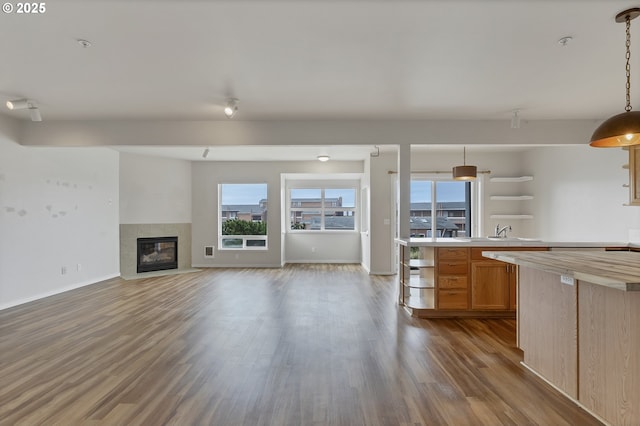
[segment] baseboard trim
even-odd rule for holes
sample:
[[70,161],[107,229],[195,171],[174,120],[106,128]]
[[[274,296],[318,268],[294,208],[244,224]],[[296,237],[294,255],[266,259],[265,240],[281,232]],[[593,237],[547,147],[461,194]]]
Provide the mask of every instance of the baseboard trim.
[[86,286],[95,284],[113,278],[120,277],[120,272],[111,274],[88,281],[84,281],[68,286],[63,287],[59,289],[43,293],[9,302],[8,303],[0,304],[0,310],[4,310],[24,304],[62,293]]
[[553,388],[564,396],[572,402],[584,410],[589,414],[605,425],[610,426],[612,424],[607,421],[582,404],[581,402],[574,398],[562,389],[550,381],[531,367],[527,365],[524,361],[519,362],[523,367]]
[[270,264],[266,265],[254,264],[193,264],[192,267],[195,268],[280,268],[283,266],[276,264],[277,265]]

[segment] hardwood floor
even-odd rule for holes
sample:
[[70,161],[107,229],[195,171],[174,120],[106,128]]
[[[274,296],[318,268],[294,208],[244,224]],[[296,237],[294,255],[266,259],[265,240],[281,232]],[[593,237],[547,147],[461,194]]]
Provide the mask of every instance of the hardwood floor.
[[299,265],[276,269],[213,269],[188,274],[129,281],[114,279],[0,312],[0,424],[51,425],[93,424],[154,425],[514,425],[594,425],[601,424],[519,365],[523,355],[515,346],[515,321],[508,320],[423,320],[412,318],[396,305],[396,277],[371,277],[356,265]]

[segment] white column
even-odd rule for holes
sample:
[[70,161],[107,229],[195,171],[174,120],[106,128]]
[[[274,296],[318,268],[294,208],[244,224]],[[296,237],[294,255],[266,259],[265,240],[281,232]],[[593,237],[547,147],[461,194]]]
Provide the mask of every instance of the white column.
[[410,144],[400,144],[398,154],[398,182],[399,186],[398,195],[398,222],[399,238],[409,238],[410,234],[410,226],[409,222],[410,218],[410,193],[411,171],[410,156],[411,158],[411,148]]

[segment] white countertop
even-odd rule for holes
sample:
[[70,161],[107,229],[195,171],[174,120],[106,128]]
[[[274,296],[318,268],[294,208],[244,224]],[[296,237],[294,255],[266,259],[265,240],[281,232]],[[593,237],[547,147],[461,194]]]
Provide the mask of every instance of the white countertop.
[[420,247],[456,246],[469,247],[536,247],[579,248],[614,247],[640,247],[638,244],[631,244],[627,242],[609,242],[595,241],[591,242],[585,241],[544,241],[536,239],[520,238],[506,238],[499,239],[459,237],[457,238],[422,238],[396,239],[395,242],[401,245],[408,245]]

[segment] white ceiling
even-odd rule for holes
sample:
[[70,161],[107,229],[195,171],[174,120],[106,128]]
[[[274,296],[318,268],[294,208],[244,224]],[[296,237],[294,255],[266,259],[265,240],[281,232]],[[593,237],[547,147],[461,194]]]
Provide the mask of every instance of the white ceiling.
[[[601,119],[624,110],[624,26],[613,21],[619,11],[639,5],[621,0],[362,0],[139,0],[59,0],[46,3],[45,14],[2,13],[0,20],[0,101],[25,97],[38,101],[44,120],[225,120],[222,111],[226,97],[240,98],[240,109],[234,120],[437,120],[442,119],[509,120],[513,109],[519,109],[522,120],[557,119]],[[362,160],[374,150],[373,146],[213,147],[207,160],[307,160],[323,153],[340,160]],[[203,147],[132,147],[117,147],[120,151],[201,161]],[[640,20],[632,24],[632,52],[640,52]],[[28,121],[27,111],[8,111],[0,105],[0,113]],[[634,75],[640,74],[640,53],[631,58]],[[564,48],[556,42],[563,36],[572,36],[574,41]],[[632,79],[632,95],[640,93],[640,80]],[[83,49],[76,40],[88,39],[93,46]]]
[[[604,118],[624,109],[624,25],[614,23],[615,13],[638,4],[617,0],[421,0],[341,0],[131,1],[48,1],[43,15],[2,14],[0,21],[0,91],[2,100],[26,96],[39,102],[44,120],[113,119],[164,119],[223,120],[222,109],[226,96],[240,98],[239,120],[356,119],[467,119],[508,120],[513,109],[520,108],[523,120],[549,119]],[[640,74],[640,21],[632,23],[632,71]],[[573,42],[562,48],[556,41],[564,36],[573,36]],[[26,119],[25,111],[8,112],[2,108],[2,113]],[[91,48],[81,48],[75,39],[91,40]],[[634,99],[640,94],[640,79],[635,79]]]

